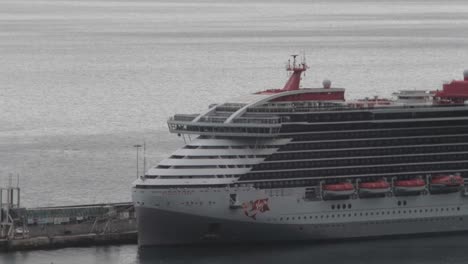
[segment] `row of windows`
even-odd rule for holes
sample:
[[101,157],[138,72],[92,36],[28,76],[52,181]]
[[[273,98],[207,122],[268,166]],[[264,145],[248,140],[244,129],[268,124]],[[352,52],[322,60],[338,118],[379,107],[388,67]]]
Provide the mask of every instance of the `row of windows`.
[[[204,204],[204,202],[202,201],[185,201],[187,202],[182,202],[179,204],[186,206],[203,206]],[[210,205],[214,205],[217,203],[214,201],[208,201],[207,204]],[[170,203],[168,201],[166,205],[168,205],[169,207]],[[158,204],[154,204],[158,206],[160,205]]]
[[168,168],[177,169],[205,169],[228,168],[251,168],[252,166],[253,165],[235,164],[230,164],[226,165],[195,165],[197,166],[189,165],[179,165],[173,166],[159,165],[155,168],[162,169],[170,169]]
[[343,209],[351,209],[352,207],[352,205],[350,204],[341,204],[343,205],[337,204],[338,205],[333,204],[332,206],[331,204],[331,209],[333,210],[338,209],[336,210]]
[[[307,112],[312,111],[317,112],[320,108],[324,111],[341,110],[351,110],[357,113],[365,113],[369,111],[359,111],[343,105],[343,104],[326,101],[304,101],[286,102],[276,101],[282,99],[275,99],[261,106],[251,107],[247,108],[247,112],[284,112],[294,110]],[[314,93],[317,94],[322,94],[320,95],[330,94],[330,92],[324,92],[322,93]]]
[[373,120],[373,114],[370,112],[356,112],[334,113],[322,113],[318,112],[318,113],[309,114],[295,115],[290,116],[291,122],[322,122],[345,121],[350,121],[369,120]]
[[328,131],[351,130],[365,130],[378,129],[401,128],[415,128],[419,127],[440,126],[464,126],[468,125],[468,120],[423,120],[425,121],[417,120],[413,120],[410,122],[373,122],[353,123],[355,122],[346,123],[326,124],[284,124],[281,128],[280,133],[302,132],[313,131]]
[[191,159],[231,159],[250,158],[264,158],[268,156],[266,155],[214,155],[194,156],[187,156],[177,155],[173,155],[169,157],[171,158],[169,159],[184,159],[182,158]]
[[395,129],[377,130],[356,131],[330,132],[296,135],[292,135],[293,141],[327,140],[342,139],[370,138],[387,137],[417,136],[432,135],[440,135],[461,134],[468,133],[468,126],[457,126],[453,127],[434,127],[412,128]]
[[[400,214],[417,214],[439,212],[460,211],[460,207],[448,207],[444,208],[429,208],[423,209],[393,210],[388,210],[365,212],[361,212],[347,213],[329,214],[301,216],[283,217],[279,217],[279,221],[286,221],[293,220],[291,221],[300,220],[305,220],[309,219],[310,220],[314,219],[316,220],[320,219],[341,218],[353,217],[372,216],[380,216]],[[276,219],[274,218],[271,220],[276,221]]]
[[[320,185],[320,180],[308,179],[302,179],[300,180],[294,180],[272,181],[267,181],[257,182],[253,183],[253,187],[261,189],[278,189],[300,187],[307,187],[306,192],[314,193],[316,195],[318,188],[319,183]],[[359,179],[363,182],[369,182],[381,180],[382,179],[381,175],[376,177],[360,177]],[[412,179],[416,175],[399,175],[396,179],[403,180]],[[329,184],[336,183],[342,181],[342,179],[330,179],[325,182]],[[463,177],[468,177],[468,172],[459,173]],[[388,176],[387,181],[390,182],[393,176]]]
[[[390,220],[368,221],[358,223],[361,225],[371,225],[392,224],[398,223],[423,222],[454,221],[463,221],[463,217],[431,217],[429,218],[422,218],[400,219]],[[342,223],[335,223],[331,224],[318,224],[312,226],[315,228],[342,228],[346,226],[346,224]],[[300,230],[303,230],[303,227],[299,227]],[[275,221],[277,220],[273,219],[271,219]]]
[[273,162],[267,162],[255,165],[253,171],[260,170],[290,169],[303,168],[316,168],[333,167],[352,166],[367,165],[390,164],[406,163],[429,162],[455,161],[458,160],[468,160],[468,153],[461,153],[459,154],[433,154],[410,156],[411,155],[390,156],[373,158],[363,157],[365,158],[343,159],[319,160],[295,161]]
[[[343,205],[337,204],[332,204],[331,207],[332,210],[338,209],[336,210],[345,209],[350,209],[352,208],[352,204],[341,204]],[[405,201],[398,201],[397,204],[399,206],[406,206],[407,204],[407,202]]]
[[403,146],[383,148],[367,148],[348,150],[315,151],[316,150],[299,152],[277,152],[266,159],[267,161],[284,160],[310,159],[319,158],[334,158],[347,157],[370,156],[398,155],[401,154],[419,154],[443,152],[455,152],[468,151],[468,143],[455,143],[457,144],[444,145],[422,146]]
[[257,172],[253,171],[240,177],[241,180],[277,179],[286,178],[298,178],[321,177],[346,176],[361,175],[377,175],[385,173],[416,173],[425,172],[429,173],[433,171],[436,172],[465,172],[468,168],[468,162],[447,162],[441,163],[431,162],[433,163],[415,164],[412,165],[408,164],[402,165],[400,164],[384,166],[360,166],[352,167],[332,168],[308,169],[289,171],[267,171]]
[[461,111],[441,111],[437,112],[433,111],[427,112],[409,112],[379,113],[365,112],[355,113],[351,112],[341,113],[318,113],[302,115],[292,115],[291,120],[295,122],[322,122],[345,121],[372,120],[391,119],[401,119],[424,118],[430,118],[451,117],[466,116],[468,115],[468,111],[463,110]]
[[[170,169],[168,168],[177,169],[205,169],[228,168],[251,168],[252,166],[253,165],[235,164],[229,164],[227,165],[195,165],[197,166],[189,165],[178,165],[174,166],[160,165],[156,166],[156,168],[161,169]],[[214,176],[210,176],[211,179]],[[224,177],[224,175],[220,175],[223,177]]]
[[226,174],[224,175],[196,175],[176,176],[167,176],[161,175],[163,176],[151,175],[145,175],[145,178],[156,179],[154,178],[167,179],[199,179],[218,178],[229,178],[238,177],[238,175]]
[[182,148],[186,149],[256,149],[271,148],[275,148],[278,146],[270,145],[265,145],[259,144],[257,145],[245,145],[225,146],[216,146],[202,145],[200,146],[186,145]]
[[169,126],[171,130],[180,131],[189,131],[199,133],[246,133],[265,134],[278,133],[280,128],[274,127],[269,128],[265,127],[233,127],[213,126],[186,125],[176,124],[170,123]]
[[432,144],[455,143],[468,143],[468,135],[463,135],[461,136],[452,136],[434,137],[412,138],[379,139],[356,140],[348,141],[338,141],[322,142],[300,143],[291,143],[281,148],[280,151],[297,150],[322,149],[329,149],[352,148],[367,147],[388,146],[413,145]]
[[374,113],[374,118],[375,120],[384,119],[392,119],[415,118],[432,118],[449,117],[453,117],[468,116],[468,112],[465,107],[465,110],[462,110],[463,108],[458,111],[454,110],[448,111],[443,111],[437,112],[433,111],[427,112],[412,112],[390,113]]

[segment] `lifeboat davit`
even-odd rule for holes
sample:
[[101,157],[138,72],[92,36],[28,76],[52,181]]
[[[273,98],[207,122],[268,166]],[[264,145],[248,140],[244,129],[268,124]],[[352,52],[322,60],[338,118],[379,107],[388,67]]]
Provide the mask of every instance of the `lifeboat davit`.
[[398,180],[394,182],[394,186],[395,190],[396,193],[405,194],[418,194],[426,189],[426,184],[424,180],[420,179],[410,179],[408,180]]
[[322,186],[323,194],[324,198],[334,199],[343,198],[348,198],[355,193],[355,190],[354,185],[348,182],[342,182],[344,183],[325,184]]
[[432,177],[430,184],[430,188],[431,192],[436,193],[440,192],[443,193],[452,192],[456,192],[460,190],[460,188],[464,183],[464,179],[459,175],[442,175],[438,176]]
[[389,183],[383,180],[379,180],[381,181],[367,182],[363,182],[359,183],[359,193],[362,195],[378,195],[385,194],[389,192],[391,187]]

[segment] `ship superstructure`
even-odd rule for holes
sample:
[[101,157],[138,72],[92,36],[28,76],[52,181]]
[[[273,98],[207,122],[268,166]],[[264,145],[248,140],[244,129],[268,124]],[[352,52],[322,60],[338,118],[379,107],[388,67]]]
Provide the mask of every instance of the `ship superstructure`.
[[186,145],[162,161],[133,184],[133,199],[136,207],[140,246],[154,245],[225,242],[333,239],[418,233],[455,232],[468,230],[468,190],[465,180],[468,176],[468,71],[464,72],[464,80],[448,83],[439,91],[413,91],[403,90],[395,94],[396,100],[374,98],[350,101],[345,100],[343,88],[335,88],[326,80],[321,88],[300,88],[301,74],[308,68],[305,62],[296,62],[296,55],[286,66],[291,75],[284,88],[267,90],[230,100],[226,103],[212,105],[204,112],[196,114],[177,114],[168,120],[169,131],[185,137]]

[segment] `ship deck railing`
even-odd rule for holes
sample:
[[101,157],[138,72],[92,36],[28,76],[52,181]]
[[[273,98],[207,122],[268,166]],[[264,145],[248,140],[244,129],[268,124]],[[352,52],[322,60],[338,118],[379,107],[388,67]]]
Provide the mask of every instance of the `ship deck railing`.
[[[344,111],[357,111],[378,110],[399,109],[407,111],[408,108],[417,109],[446,108],[449,107],[468,107],[467,105],[461,104],[439,105],[422,105],[400,104],[378,105],[361,106],[354,104],[347,105],[340,103],[326,102],[329,104],[322,104],[312,105],[292,103],[289,105],[280,106],[276,105],[272,106],[265,105],[261,106],[248,108],[246,111],[248,113],[278,113],[293,112],[297,113],[320,112],[324,112],[331,111],[329,112]],[[360,103],[372,103],[372,101],[363,101]]]
[[189,122],[194,120],[198,115],[199,114],[176,114],[172,119],[176,121],[189,121]]
[[[239,178],[238,183],[245,183],[268,182],[295,181],[296,180],[316,180],[339,179],[345,179],[368,178],[396,177],[402,177],[411,176],[411,177],[437,174],[448,173],[468,173],[468,169],[448,169],[446,170],[432,170],[416,171],[398,172],[380,173],[358,174],[337,175],[325,176],[301,176],[291,177],[283,176],[285,177],[253,178],[246,178],[242,176]],[[468,178],[464,178],[465,184],[468,184]]]
[[177,121],[172,118],[167,121],[171,133],[187,134],[208,135],[230,136],[249,137],[274,137],[278,135],[281,127],[281,123],[260,123],[256,122],[240,123],[225,123],[203,122],[197,122]]

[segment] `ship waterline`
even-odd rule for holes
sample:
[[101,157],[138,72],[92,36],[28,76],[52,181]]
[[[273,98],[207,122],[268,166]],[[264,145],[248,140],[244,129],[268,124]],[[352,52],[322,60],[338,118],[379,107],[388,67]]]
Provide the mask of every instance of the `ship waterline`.
[[280,241],[285,240],[316,240],[412,234],[468,231],[468,145],[468,72],[464,72],[464,80],[446,83],[441,91],[401,91],[395,94],[396,99],[375,98],[350,101],[344,99],[344,89],[331,87],[331,81],[325,80],[322,88],[300,88],[301,75],[308,67],[305,61],[297,62],[295,55],[286,68],[292,74],[283,89],[272,89],[233,99],[227,103],[210,105],[206,111],[198,114],[178,114],[168,120],[169,131],[185,137],[186,144],[133,183],[133,198],[137,214],[140,246],[224,242]]

